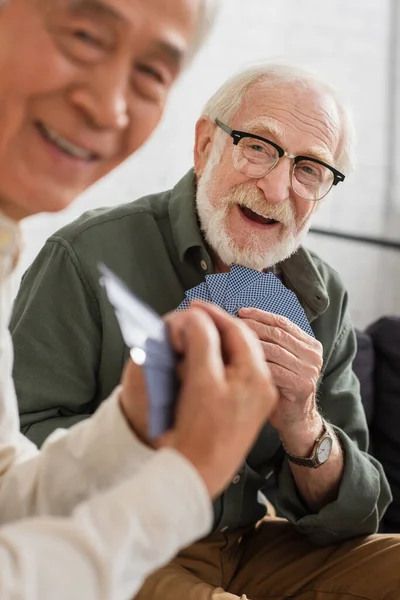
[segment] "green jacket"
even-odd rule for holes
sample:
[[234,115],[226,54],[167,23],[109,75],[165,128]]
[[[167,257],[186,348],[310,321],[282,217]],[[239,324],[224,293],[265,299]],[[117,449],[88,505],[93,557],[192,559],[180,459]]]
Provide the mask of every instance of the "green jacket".
[[[183,300],[185,291],[203,281],[206,274],[212,272],[212,263],[202,240],[194,207],[195,189],[194,174],[191,170],[172,190],[142,198],[132,203],[113,208],[90,211],[52,236],[24,277],[15,304],[11,324],[15,353],[15,382],[19,399],[23,433],[39,444],[57,427],[68,427],[91,414],[119,382],[128,351],[123,342],[115,316],[99,283],[98,262],[102,261],[125,281],[129,287],[161,315],[175,308]],[[269,475],[274,471],[278,479],[277,503],[281,513],[317,543],[325,544],[376,531],[379,521],[391,498],[388,485],[379,462],[367,454],[368,434],[357,381],[351,367],[356,348],[354,331],[348,314],[346,293],[335,271],[312,253],[300,247],[297,253],[281,265],[283,282],[296,293],[324,350],[324,364],[319,393],[320,410],[335,427],[345,451],[345,469],[338,499],[315,514],[311,514],[300,498],[276,431],[267,423],[232,486],[215,503],[215,530],[241,527],[254,523],[264,515],[265,509],[259,498]]]

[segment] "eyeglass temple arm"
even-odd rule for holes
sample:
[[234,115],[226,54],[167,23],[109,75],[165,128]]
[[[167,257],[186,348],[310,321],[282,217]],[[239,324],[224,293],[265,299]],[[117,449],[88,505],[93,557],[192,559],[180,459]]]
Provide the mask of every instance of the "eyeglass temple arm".
[[216,125],[226,132],[229,135],[231,135],[233,131],[233,130],[223,123],[218,119],[215,119],[215,121]]
[[337,172],[335,173],[334,174],[334,180],[333,185],[337,185],[339,183],[344,181],[345,180],[345,176],[342,174],[338,172]]

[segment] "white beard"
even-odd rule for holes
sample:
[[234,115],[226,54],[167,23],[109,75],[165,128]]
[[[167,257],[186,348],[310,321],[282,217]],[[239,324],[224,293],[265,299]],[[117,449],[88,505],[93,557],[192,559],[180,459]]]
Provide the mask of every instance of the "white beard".
[[[264,197],[260,206],[260,196],[262,192],[246,184],[239,186],[226,197],[217,199],[215,207],[210,199],[212,192],[212,174],[216,164],[215,159],[211,156],[202,175],[198,181],[196,202],[201,228],[207,242],[225,265],[237,264],[260,271],[272,267],[292,255],[302,243],[310,227],[308,221],[298,232],[294,212],[289,202],[280,204],[268,203]],[[234,204],[240,204],[256,210],[255,202],[257,202],[258,212],[268,213],[269,218],[275,219],[284,224],[284,232],[280,239],[275,242],[272,248],[265,250],[265,238],[260,234],[255,233],[248,237],[245,247],[239,248],[227,231],[227,221],[228,215]]]

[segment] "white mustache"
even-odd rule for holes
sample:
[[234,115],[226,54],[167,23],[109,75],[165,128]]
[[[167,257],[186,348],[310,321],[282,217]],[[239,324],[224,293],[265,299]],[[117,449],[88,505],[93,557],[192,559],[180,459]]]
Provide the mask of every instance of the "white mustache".
[[238,204],[249,209],[265,218],[278,221],[287,227],[291,227],[295,225],[295,214],[289,200],[277,204],[268,202],[263,193],[250,184],[245,183],[238,186],[231,191],[227,196],[228,205]]

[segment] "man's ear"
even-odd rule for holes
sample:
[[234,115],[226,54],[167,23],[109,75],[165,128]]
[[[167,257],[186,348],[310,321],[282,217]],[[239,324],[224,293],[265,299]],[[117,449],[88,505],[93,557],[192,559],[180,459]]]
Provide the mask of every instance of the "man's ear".
[[209,117],[203,116],[196,123],[195,135],[194,158],[194,165],[196,174],[199,178],[204,170],[210,155],[216,127]]

